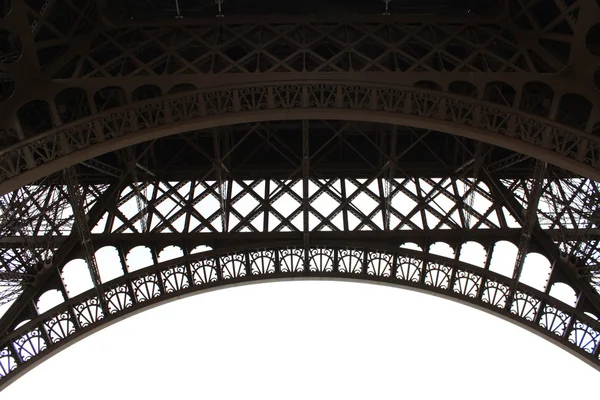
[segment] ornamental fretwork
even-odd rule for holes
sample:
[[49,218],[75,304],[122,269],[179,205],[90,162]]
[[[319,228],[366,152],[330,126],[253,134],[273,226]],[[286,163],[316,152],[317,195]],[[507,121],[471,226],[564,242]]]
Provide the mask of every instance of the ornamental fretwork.
[[370,2],[332,15],[318,8],[308,16],[293,3],[268,12],[239,0],[212,10],[181,0],[173,10],[162,1],[65,0],[61,1],[0,1],[0,304],[6,311],[0,316],[0,388],[67,344],[133,312],[182,295],[245,282],[319,278],[366,281],[413,288],[461,301],[511,320],[566,348],[600,370],[600,185],[600,6],[595,0],[467,1],[451,9],[441,0],[432,15],[429,9],[408,10],[393,2]]

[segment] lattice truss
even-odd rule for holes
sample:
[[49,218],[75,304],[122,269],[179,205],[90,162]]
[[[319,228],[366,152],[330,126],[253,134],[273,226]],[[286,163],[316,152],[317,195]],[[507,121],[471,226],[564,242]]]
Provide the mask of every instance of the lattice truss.
[[153,21],[123,19],[110,13],[107,2],[87,0],[1,2],[0,23],[0,300],[0,388],[29,366],[82,334],[123,315],[169,298],[239,282],[304,277],[360,279],[412,287],[470,302],[530,328],[563,345],[600,369],[600,233],[598,208],[600,171],[600,49],[600,6],[593,0],[514,0],[494,16],[426,17],[379,16],[329,19],[271,18],[262,23],[248,18]]
[[53,76],[57,78],[95,78],[113,76],[181,75],[203,73],[294,72],[310,71],[333,72],[362,71],[378,72],[401,71],[433,71],[554,72],[553,67],[541,61],[539,56],[520,51],[516,39],[498,26],[473,26],[466,28],[460,25],[420,24],[393,25],[381,24],[333,24],[248,25],[231,26],[133,29],[122,29],[104,32],[93,39],[94,46],[87,57],[75,57]]
[[[524,321],[577,347],[585,355],[597,360],[600,335],[594,327],[596,316],[583,306],[581,287],[570,288],[571,281],[556,264],[565,260],[546,246],[570,252],[583,277],[597,277],[594,261],[598,251],[588,252],[598,236],[594,220],[585,207],[595,186],[590,180],[566,175],[564,170],[552,168],[540,186],[523,171],[531,168],[527,157],[459,138],[445,135],[468,155],[448,161],[449,140],[439,149],[430,148],[445,134],[428,131],[402,130],[392,126],[380,127],[370,124],[311,120],[316,132],[301,134],[301,122],[292,122],[233,126],[228,134],[212,130],[181,134],[153,144],[145,143],[112,155],[85,162],[79,166],[81,184],[88,190],[85,207],[99,265],[101,298],[96,294],[82,249],[64,257],[55,251],[79,236],[71,231],[75,223],[68,191],[63,185],[56,185],[57,209],[63,212],[49,227],[52,233],[39,233],[23,239],[14,233],[5,235],[0,242],[10,252],[10,246],[45,247],[47,255],[53,254],[60,280],[48,280],[42,293],[32,299],[38,306],[29,317],[37,321],[65,306],[73,309],[33,329],[28,320],[16,321],[17,332],[30,330],[24,337],[14,337],[14,349],[4,354],[6,372],[31,359],[77,332],[140,305],[185,290],[196,290],[236,281],[312,273],[389,280],[448,292],[505,312],[520,322]],[[267,164],[278,165],[277,177],[236,177],[244,167],[259,171],[256,154],[234,151],[241,146],[240,140],[260,140],[269,151],[256,151],[260,159],[270,154]],[[536,186],[541,187],[536,239],[528,248],[518,248],[525,224],[524,214]],[[356,159],[352,166],[362,169],[345,177],[331,175],[332,163]],[[196,164],[192,166],[194,179],[174,180],[160,177],[169,169],[184,177],[190,157],[185,152],[196,153]],[[427,169],[408,170],[410,157],[439,160]],[[180,154],[165,165],[156,149],[178,148]],[[413,151],[397,152],[394,141],[404,143],[403,134],[414,137]],[[399,245],[414,252],[405,268],[400,261]],[[290,147],[294,140],[309,141],[307,163],[301,146]],[[49,212],[37,212],[31,224],[47,222]],[[520,250],[528,253],[516,278],[517,257]],[[205,250],[221,254],[211,261],[201,261]],[[148,262],[137,265],[140,248],[147,252]],[[108,163],[116,155],[125,167],[120,170]],[[440,178],[440,167],[454,170]],[[40,306],[54,292],[59,298]],[[379,144],[368,141],[374,137],[384,137]],[[482,162],[497,152],[493,162]],[[556,290],[566,286],[567,296]],[[24,186],[22,190],[31,191],[37,186]],[[242,164],[238,171],[228,167]],[[204,177],[197,177],[203,165]],[[199,146],[206,139],[211,145]],[[587,192],[577,185],[587,185]]]
[[[73,215],[66,191],[66,187],[48,179],[37,185],[24,187],[0,198],[0,205],[2,209],[1,235],[5,243],[0,250],[2,286],[0,294],[0,305],[14,300],[22,291],[22,284],[33,284],[36,274],[42,269],[50,267],[53,255],[57,248],[56,238],[61,238],[70,234],[73,227]],[[106,189],[106,185],[94,185],[85,187],[85,209],[88,210],[95,202],[102,191]],[[41,237],[45,238],[43,243],[35,239]]]
[[[599,253],[599,245],[595,235],[598,231],[598,183],[590,180],[574,176],[566,178],[549,180],[543,182],[544,190],[538,208],[538,216],[540,225],[546,229],[556,229],[560,232],[573,231],[573,236],[564,236],[560,233],[557,235],[563,239],[557,242],[562,253],[568,255],[578,262],[583,274],[592,276],[596,286],[598,285]],[[515,194],[515,198],[526,208],[532,185],[532,181],[524,180],[503,180],[504,185]]]
[[[50,69],[54,78],[94,78],[110,76],[138,76],[174,74],[313,71],[333,72],[358,71],[425,71],[556,72],[565,66],[570,52],[568,41],[563,38],[574,34],[581,2],[525,1],[515,3],[509,8],[516,25],[523,30],[534,29],[540,41],[540,50],[523,49],[514,33],[508,27],[493,24],[421,23],[388,24],[376,23],[322,23],[300,24],[288,23],[169,27],[110,29],[90,35],[90,47],[86,55],[75,55],[70,52],[69,37],[93,31],[94,13],[93,1],[81,8],[69,2],[60,5],[60,18],[54,21],[41,18],[29,8],[30,18],[37,17],[32,23],[34,39],[38,43],[42,70]],[[548,54],[555,57],[548,60]]]

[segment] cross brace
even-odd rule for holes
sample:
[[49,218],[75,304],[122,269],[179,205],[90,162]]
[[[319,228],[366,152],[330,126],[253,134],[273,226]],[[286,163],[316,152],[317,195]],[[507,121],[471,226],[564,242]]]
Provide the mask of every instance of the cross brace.
[[523,219],[522,234],[519,242],[518,251],[513,274],[513,289],[511,293],[515,294],[516,283],[520,278],[526,255],[529,247],[529,243],[533,230],[537,223],[537,214],[539,202],[542,192],[544,177],[546,172],[547,164],[540,160],[536,160],[534,175],[532,181],[532,186],[530,190],[528,205]]
[[[558,273],[576,290],[581,290],[582,296],[579,297],[577,307],[592,309],[595,314],[600,313],[600,296],[592,287],[588,281],[581,277],[576,269],[562,258],[557,247],[550,237],[546,235],[539,225],[534,225],[531,233],[531,237],[546,253],[555,263],[555,267],[552,274]],[[486,179],[492,191],[506,200],[507,206],[515,217],[520,219],[521,225],[526,225],[522,217],[526,215],[525,210],[510,191],[499,182],[484,168]]]
[[75,167],[71,167],[64,170],[64,174],[67,184],[70,201],[73,211],[77,232],[79,236],[84,253],[85,259],[89,269],[91,277],[100,300],[102,301],[101,289],[102,285],[92,242],[91,233],[88,225],[86,213],[84,207],[84,203],[79,184]]

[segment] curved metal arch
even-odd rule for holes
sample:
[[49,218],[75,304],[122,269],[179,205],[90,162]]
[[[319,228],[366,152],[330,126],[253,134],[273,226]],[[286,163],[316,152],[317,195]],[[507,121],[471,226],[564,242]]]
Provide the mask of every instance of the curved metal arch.
[[600,138],[544,118],[506,107],[472,98],[414,87],[388,86],[373,83],[321,82],[298,81],[281,83],[257,83],[223,87],[175,94],[121,107],[70,123],[14,145],[0,152],[0,194],[6,193],[42,177],[93,157],[151,139],[194,130],[234,124],[272,120],[311,119],[329,119],[376,122],[430,129],[475,139],[541,159],[600,182]]
[[303,244],[290,242],[263,246],[251,250],[239,248],[190,255],[158,264],[133,272],[107,283],[102,290],[104,298],[100,302],[93,289],[69,300],[24,324],[4,338],[0,346],[0,389],[63,348],[101,328],[128,316],[170,300],[195,293],[249,283],[294,279],[335,279],[393,285],[417,290],[451,299],[491,313],[536,333],[575,355],[600,371],[600,322],[546,294],[522,284],[512,285],[509,279],[490,271],[455,260],[407,249],[391,248],[378,249],[371,246],[324,243],[312,244],[306,255]]

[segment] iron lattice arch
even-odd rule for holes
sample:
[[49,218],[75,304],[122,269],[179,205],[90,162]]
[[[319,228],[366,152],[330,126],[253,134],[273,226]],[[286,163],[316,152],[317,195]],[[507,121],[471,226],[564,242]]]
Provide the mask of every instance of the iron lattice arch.
[[[319,7],[311,17],[290,6],[281,13],[258,9],[260,16],[249,16],[244,1],[223,2],[214,19],[197,3],[181,1],[179,10],[164,2],[69,0],[57,2],[3,2],[0,15],[0,301],[8,309],[0,319],[0,388],[70,342],[144,307],[189,293],[246,282],[296,278],[349,279],[406,286],[453,298],[493,313],[541,334],[599,369],[600,365],[600,285],[598,212],[600,155],[600,50],[600,6],[593,0],[546,0],[464,3],[450,12],[444,0],[429,2],[435,11],[413,2],[395,2],[386,15],[367,14],[373,5],[357,1],[341,16]],[[512,255],[499,263],[499,253]]]
[[100,300],[91,290],[69,300],[32,321],[27,322],[9,335],[10,346],[2,349],[0,355],[4,373],[10,378],[26,371],[61,347],[108,323],[156,303],[194,292],[245,283],[298,278],[325,278],[390,284],[422,289],[437,295],[451,297],[501,315],[546,336],[595,365],[599,364],[597,347],[598,341],[598,324],[596,319],[580,314],[574,309],[531,287],[520,285],[511,293],[512,282],[501,275],[457,261],[405,249],[377,249],[319,244],[307,249],[300,245],[289,243],[282,247],[261,247],[255,250],[236,250],[232,248],[225,254],[214,252],[191,255],[160,263],[113,280],[103,291]]

